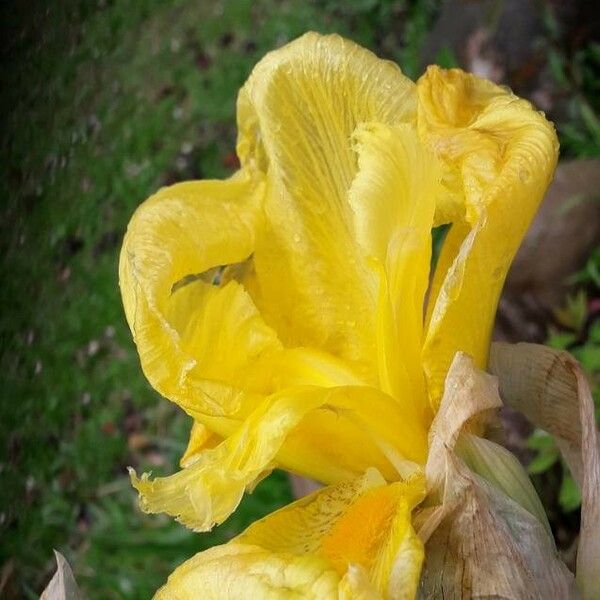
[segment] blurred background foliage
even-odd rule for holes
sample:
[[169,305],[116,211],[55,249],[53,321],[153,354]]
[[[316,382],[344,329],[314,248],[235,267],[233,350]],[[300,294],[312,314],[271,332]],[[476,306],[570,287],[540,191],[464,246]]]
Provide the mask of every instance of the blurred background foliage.
[[[494,69],[494,56],[486,58],[486,48],[444,42],[443,21],[453,3],[439,0],[334,0],[299,2],[280,0],[104,0],[31,2],[4,1],[0,7],[3,47],[1,51],[0,245],[2,280],[0,291],[1,386],[0,419],[0,597],[35,598],[53,571],[52,547],[68,557],[79,583],[89,598],[148,598],[175,566],[200,549],[225,541],[254,519],[291,500],[290,484],[281,472],[267,478],[228,521],[209,535],[195,535],[167,518],[140,514],[126,472],[127,465],[159,474],[172,473],[185,446],[190,424],[186,416],[158,396],[144,380],[122,311],[116,274],[119,248],[126,224],[135,207],[158,187],[184,179],[223,177],[235,171],[235,101],[238,88],[263,54],[308,30],[340,33],[399,63],[408,76],[417,77],[427,62],[473,67],[476,59]],[[580,15],[564,15],[554,2],[536,3],[535,61],[529,79],[502,72],[498,78],[533,99],[557,121],[564,153],[572,157],[600,155],[599,76],[600,49]],[[595,379],[598,375],[599,328],[596,320],[599,260],[597,251],[574,276],[572,294],[559,317],[550,316],[547,330],[552,344],[573,349]],[[551,471],[561,461],[539,431],[529,441],[535,459],[530,468],[539,474]],[[479,5],[486,31],[504,31],[499,24],[503,2],[458,2],[462,5]],[[577,509],[577,499],[566,489],[557,510]],[[543,84],[527,85],[537,77]]]

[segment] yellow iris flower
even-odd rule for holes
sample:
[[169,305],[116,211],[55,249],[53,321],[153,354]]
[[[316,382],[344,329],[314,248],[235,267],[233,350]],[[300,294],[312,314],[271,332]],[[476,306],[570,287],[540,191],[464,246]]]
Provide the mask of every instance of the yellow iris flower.
[[[554,129],[530,104],[503,88],[463,72],[432,67],[414,84],[393,64],[340,37],[310,33],[262,58],[239,93],[237,105],[239,171],[227,181],[187,181],[160,190],[141,205],[131,220],[121,252],[120,281],[126,315],[138,349],[144,373],[155,389],[184,409],[195,421],[180,472],[165,478],[132,477],[145,512],[166,512],[196,531],[207,531],[230,516],[246,492],[275,467],[311,477],[327,487],[256,523],[228,544],[200,553],[179,568],[157,595],[161,598],[414,598],[425,552],[414,530],[413,512],[430,490],[425,467],[432,448],[431,427],[439,408],[450,366],[458,351],[472,356],[475,367],[486,367],[496,306],[507,270],[554,172],[558,147]],[[431,278],[432,228],[452,223]]]

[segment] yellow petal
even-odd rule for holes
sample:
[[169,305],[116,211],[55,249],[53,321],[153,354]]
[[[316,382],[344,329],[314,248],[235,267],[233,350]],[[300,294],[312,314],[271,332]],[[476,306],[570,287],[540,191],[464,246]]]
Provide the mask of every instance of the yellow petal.
[[[368,124],[359,127],[354,135],[359,161],[359,171],[350,190],[350,202],[353,209],[358,242],[365,254],[384,268],[387,298],[391,305],[391,319],[383,319],[381,338],[376,345],[385,351],[380,356],[380,384],[384,390],[404,402],[413,403],[418,406],[417,418],[424,419],[428,404],[425,392],[421,356],[423,329],[423,309],[431,256],[431,238],[436,198],[439,194],[441,171],[439,163],[421,143],[414,125],[404,125],[392,127],[379,124]],[[379,311],[381,319],[386,308],[380,306]],[[393,336],[397,339],[388,341]]]
[[143,370],[151,384],[163,395],[178,403],[193,416],[200,418],[206,414],[219,416],[232,414],[240,409],[241,392],[235,388],[240,382],[240,371],[264,353],[281,347],[276,335],[262,320],[250,297],[238,283],[232,281],[220,288],[202,280],[201,274],[214,267],[243,260],[253,251],[257,215],[262,186],[241,173],[229,180],[189,182],[162,189],[138,208],[129,225],[122,249],[120,263],[120,283],[126,315],[138,349]]
[[422,478],[416,477],[406,482],[387,485],[372,469],[361,478],[318,491],[250,526],[238,539],[245,543],[256,544],[273,552],[287,551],[296,554],[312,553],[324,557],[343,576],[353,564],[362,569],[375,589],[384,597],[397,598],[412,598],[416,589],[422,558],[421,546],[410,524],[411,510],[423,499],[424,489]]
[[140,494],[140,505],[147,513],[166,512],[191,528],[201,531],[210,530],[214,524],[223,522],[237,507],[246,489],[251,489],[256,482],[276,464],[324,482],[338,482],[353,477],[373,465],[379,468],[391,479],[399,477],[394,462],[397,457],[408,473],[415,470],[413,463],[424,463],[426,444],[424,433],[405,421],[397,404],[370,388],[318,388],[305,386],[287,389],[266,399],[219,445],[198,453],[176,474],[151,480],[146,473],[139,479],[132,470],[132,482]]
[[339,583],[339,576],[335,570],[328,567],[324,560],[312,555],[298,556],[268,553],[259,547],[241,544],[228,544],[212,548],[195,556],[181,565],[169,578],[167,583],[154,595],[155,600],[242,600],[266,599],[271,600],[288,600],[292,598],[315,600],[337,598],[337,590]]
[[[286,440],[276,458],[278,466],[326,483],[333,483],[360,473],[370,466],[375,466],[390,480],[413,473],[417,464],[424,464],[427,451],[427,423],[409,402],[397,403],[392,397],[373,387],[366,386],[344,362],[321,351],[307,348],[284,349],[267,355],[251,366],[245,386],[279,394],[294,394],[294,388],[303,387],[320,398],[327,410],[313,411],[307,414]],[[219,422],[213,429],[224,431]],[[242,408],[238,414],[246,415]]]
[[410,518],[412,507],[422,499],[423,495],[410,488],[406,491],[407,484],[396,483],[385,487],[369,490],[353,503],[333,525],[321,542],[321,549],[339,572],[345,572],[351,564],[359,565],[367,571],[374,585],[383,596],[412,598],[417,587],[422,557],[422,549],[418,540],[412,529]]
[[272,552],[289,552],[293,554],[316,553],[322,546],[324,540],[334,525],[358,499],[371,490],[386,488],[386,481],[376,469],[369,469],[362,476],[331,486],[319,490],[273,513],[249,526],[236,540],[243,544],[257,545]]
[[373,388],[347,386],[325,390],[315,389],[313,393],[320,398],[325,409],[311,412],[290,436],[278,456],[278,464],[290,470],[325,483],[334,483],[357,475],[371,466],[378,468],[389,481],[397,479],[399,473],[405,476],[414,471],[417,465],[424,464],[427,453],[427,430],[410,420],[412,413],[409,407],[394,402],[392,398]]
[[209,531],[214,524],[223,522],[237,507],[247,487],[251,487],[265,472],[272,468],[274,459],[290,431],[296,426],[306,413],[320,404],[321,398],[315,393],[297,391],[293,396],[276,396],[267,399],[252,412],[232,435],[216,447],[205,450],[196,456],[194,461],[182,470],[172,476],[150,480],[146,473],[139,479],[131,472],[132,482],[140,494],[140,504],[143,510],[151,513],[166,512],[187,526],[198,531]]
[[415,117],[414,86],[393,63],[380,60],[367,50],[337,36],[322,36],[310,33],[269,54],[258,63],[238,98],[239,155],[244,168],[268,174],[268,186],[265,207],[265,227],[258,237],[254,261],[260,292],[268,301],[269,319],[286,345],[303,345],[319,348],[345,359],[371,366],[374,348],[373,329],[374,299],[368,290],[368,272],[358,252],[354,237],[352,212],[346,195],[357,171],[357,161],[350,137],[360,122],[400,123]]
[[[431,66],[417,84],[419,103],[418,125],[420,135],[443,163],[446,169],[447,203],[440,201],[440,211],[454,223],[445,244],[436,270],[428,312],[428,328],[424,352],[424,364],[434,407],[439,404],[446,372],[456,351],[461,350],[473,356],[478,366],[485,366],[497,301],[510,263],[551,179],[556,164],[558,145],[553,126],[527,102],[518,98],[505,89],[457,70],[446,71]],[[457,194],[462,196],[462,207],[456,204]]]
[[365,382],[351,366],[338,358],[322,351],[312,348],[300,347],[302,348],[286,348],[280,351],[263,355],[254,367],[245,373],[245,384],[254,389],[260,389],[272,392],[279,391],[291,386],[310,385],[323,387],[346,386],[365,386]]
[[350,565],[346,573],[338,585],[338,600],[382,600],[382,597],[369,581],[368,576],[360,566],[356,565]]
[[[238,282],[232,281],[221,287],[207,284],[202,281],[195,281],[171,294],[165,314],[174,330],[179,333],[180,348],[194,360],[194,366],[190,365],[189,373],[192,378],[216,380],[238,385],[247,384],[248,378],[245,373],[255,363],[264,356],[279,350],[281,345],[274,331],[265,324],[249,296]],[[257,391],[264,391],[261,385]]]
[[159,592],[158,598],[190,598],[201,590],[206,598],[292,598],[414,598],[423,557],[421,545],[410,524],[411,509],[423,498],[423,480],[418,477],[407,482],[388,485],[374,469],[359,478],[321,490],[278,511],[254,524],[227,545],[200,553],[177,569]]
[[182,468],[192,464],[200,453],[207,448],[212,448],[221,441],[219,436],[215,435],[211,430],[202,423],[198,421],[193,421],[188,444],[184,453],[180,460],[180,465]]

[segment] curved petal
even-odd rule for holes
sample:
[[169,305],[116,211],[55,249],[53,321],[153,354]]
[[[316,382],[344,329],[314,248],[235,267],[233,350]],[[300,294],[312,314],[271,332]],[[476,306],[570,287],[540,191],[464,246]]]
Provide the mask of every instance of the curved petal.
[[[443,163],[448,173],[445,179],[447,190],[439,205],[444,218],[454,222],[442,251],[432,287],[433,292],[428,309],[428,327],[423,358],[434,409],[439,405],[445,376],[454,354],[460,350],[473,356],[478,366],[485,367],[497,301],[509,266],[552,177],[557,159],[558,143],[552,125],[526,101],[519,99],[507,90],[456,69],[447,71],[431,66],[417,84],[419,103],[418,123],[420,135]],[[462,195],[462,205],[456,203],[457,196]]]
[[240,425],[238,429],[219,445],[201,452],[182,470],[172,476],[150,480],[147,473],[139,479],[131,469],[132,482],[140,495],[140,504],[143,510],[151,513],[166,512],[187,526],[198,531],[209,531],[216,523],[221,523],[236,509],[246,488],[250,487],[267,471],[273,467],[273,462],[285,439],[307,413],[321,403],[321,399],[314,394],[297,391],[295,395],[268,398]]
[[[433,224],[436,198],[439,194],[441,171],[439,163],[420,141],[415,127],[411,125],[388,126],[375,123],[359,126],[354,136],[359,162],[359,170],[350,190],[349,196],[354,215],[357,238],[362,250],[369,259],[374,260],[385,271],[382,275],[385,298],[380,304],[379,318],[383,321],[380,328],[382,340],[378,340],[379,357],[380,387],[398,399],[416,405],[416,416],[423,421],[429,412],[421,360],[424,303],[431,257],[431,231]],[[389,318],[385,319],[386,303],[392,308]]]
[[287,551],[294,554],[311,553],[317,552],[322,544],[323,540],[334,524],[354,502],[369,490],[385,487],[387,482],[376,469],[370,468],[362,475],[341,483],[323,488],[312,493],[252,524],[235,539],[241,543],[254,544],[273,552]]
[[127,318],[137,346],[143,370],[151,384],[163,395],[178,403],[193,416],[200,417],[205,414],[220,416],[233,414],[240,409],[240,391],[232,387],[238,383],[239,371],[264,353],[281,348],[276,333],[263,323],[253,302],[241,286],[233,281],[219,288],[202,280],[201,274],[214,267],[243,260],[253,251],[258,208],[263,188],[256,180],[241,173],[229,180],[189,182],[162,189],[139,207],[130,222],[121,252],[119,270],[121,292]]
[[214,524],[223,522],[236,508],[246,490],[251,488],[265,473],[278,465],[327,483],[348,480],[371,466],[376,466],[390,479],[397,479],[398,473],[409,474],[417,469],[416,463],[424,463],[426,451],[425,430],[420,430],[409,422],[391,399],[370,388],[320,388],[304,386],[284,390],[266,399],[219,445],[197,452],[186,460],[185,467],[176,474],[151,480],[146,473],[139,479],[131,470],[132,482],[140,494],[140,504],[143,510],[150,513],[165,512],[191,528],[200,531],[210,530]]
[[194,420],[191,428],[190,435],[186,449],[180,460],[180,466],[184,468],[194,463],[201,452],[220,443],[221,438],[213,433],[208,427],[201,422]]
[[354,477],[371,466],[376,467],[388,481],[396,480],[399,474],[405,478],[425,463],[427,452],[427,429],[411,420],[413,414],[410,408],[395,402],[391,397],[374,388],[362,386],[342,386],[333,388],[315,388],[313,394],[320,400],[323,410],[311,411],[291,434],[277,456],[277,465],[324,483],[333,483]]
[[369,373],[375,344],[372,331],[375,298],[370,293],[369,272],[358,253],[354,237],[352,212],[346,195],[357,170],[357,161],[351,139],[352,132],[360,122],[400,123],[415,117],[414,86],[393,63],[377,59],[372,53],[340,37],[309,33],[280,49],[270,53],[258,63],[238,97],[238,152],[244,168],[268,174],[268,186],[265,204],[265,226],[258,236],[254,261],[260,293],[269,300],[267,317],[286,345],[305,345],[322,349],[347,360],[359,362]]
[[184,563],[171,574],[168,581],[154,596],[154,600],[196,600],[200,598],[207,600],[253,600],[261,598],[272,600],[287,600],[291,597],[316,600],[324,598],[336,598],[340,578],[336,571],[328,566],[324,560],[311,555],[301,556],[270,553],[256,546],[230,543],[212,548],[195,556]]
[[[234,279],[215,286],[195,275],[225,262],[236,262],[252,251],[256,212],[252,183],[240,176],[228,182],[204,182],[184,184],[164,189],[142,206],[131,221],[121,256],[120,273],[125,308],[147,377],[157,390],[183,407],[202,426],[217,435],[208,446],[208,464],[218,463],[229,450],[246,430],[265,435],[258,422],[265,397],[297,385],[324,386],[311,395],[319,398],[316,404],[328,402],[337,409],[314,413],[287,441],[287,435],[311,408],[311,402],[302,407],[302,396],[290,413],[290,430],[276,430],[273,446],[258,441],[258,448],[269,452],[240,481],[233,479],[234,490],[226,510],[205,509],[201,527],[208,527],[214,512],[222,520],[234,509],[246,485],[250,485],[274,461],[328,483],[348,478],[372,464],[392,479],[398,467],[410,471],[412,466],[404,461],[423,462],[426,449],[425,427],[412,424],[405,411],[384,394],[368,388],[348,365],[324,352],[307,348],[283,349],[274,331],[266,325],[249,295]],[[212,493],[196,474],[204,462],[205,430],[200,439],[193,439],[183,462],[190,467],[177,475],[144,485],[148,497],[155,491],[157,511],[172,493],[191,511],[182,518],[193,519],[186,488],[192,480],[207,504],[218,502],[219,492]],[[353,391],[332,397],[325,388],[352,385]],[[406,431],[398,445],[394,443],[395,433]],[[210,450],[217,441],[234,435],[232,439]],[[255,420],[243,422],[258,410]],[[178,499],[170,510],[178,512]],[[363,421],[371,425],[366,432]],[[155,505],[148,499],[148,508]]]
[[359,565],[375,588],[385,597],[411,598],[417,585],[422,557],[422,550],[410,523],[411,510],[424,498],[424,483],[422,477],[415,477],[405,482],[388,485],[375,470],[370,470],[361,478],[318,491],[250,526],[237,540],[250,544],[256,544],[272,552],[311,553],[326,557],[340,575],[346,573],[350,565]]
[[423,498],[424,488],[422,477],[388,486],[376,470],[369,470],[360,478],[321,490],[280,510],[250,526],[246,531],[226,545],[200,553],[177,569],[158,593],[157,598],[192,598],[201,589],[205,597],[232,598],[254,598],[259,597],[288,598],[294,592],[303,598],[414,598],[423,557],[422,546],[410,524],[411,510]]

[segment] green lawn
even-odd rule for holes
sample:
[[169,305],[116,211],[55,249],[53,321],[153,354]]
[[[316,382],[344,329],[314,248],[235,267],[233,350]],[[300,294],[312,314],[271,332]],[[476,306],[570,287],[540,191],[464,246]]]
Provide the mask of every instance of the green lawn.
[[187,441],[189,419],[152,390],[143,377],[122,311],[117,282],[118,252],[127,221],[137,205],[161,185],[184,179],[222,177],[235,170],[235,98],[253,64],[267,51],[308,30],[337,31],[398,61],[410,76],[418,74],[419,48],[438,1],[376,2],[370,0],[307,2],[269,0],[59,1],[3,4],[0,13],[6,47],[2,57],[2,114],[0,248],[2,259],[1,315],[0,488],[0,582],[6,575],[5,597],[36,597],[54,569],[52,548],[62,551],[71,563],[78,581],[89,598],[148,598],[177,564],[200,549],[228,539],[251,521],[291,499],[286,476],[277,472],[261,484],[232,518],[210,535],[195,535],[167,518],[140,514],[126,472],[127,464],[159,474],[173,472]]
[[[141,374],[136,354],[122,312],[116,276],[118,252],[126,224],[135,207],[160,185],[189,178],[225,176],[235,170],[235,100],[238,89],[262,54],[309,29],[341,32],[373,47],[378,23],[386,14],[372,2],[355,2],[339,17],[343,3],[296,3],[271,0],[203,1],[62,2],[3,5],[1,19],[11,43],[3,57],[2,115],[6,137],[2,145],[2,231],[3,279],[1,293],[2,373],[0,487],[1,564],[9,576],[8,597],[34,597],[54,569],[52,547],[61,550],[71,562],[80,585],[90,598],[148,598],[176,564],[200,549],[229,538],[249,522],[291,499],[286,478],[279,473],[266,480],[227,523],[210,535],[196,536],[167,518],[142,516],[126,475],[127,464],[159,473],[172,473],[187,440],[188,418],[154,393]],[[410,37],[412,46],[406,52],[407,65],[416,70],[414,46],[423,27],[416,25]],[[415,9],[422,21],[432,10],[423,3]]]

